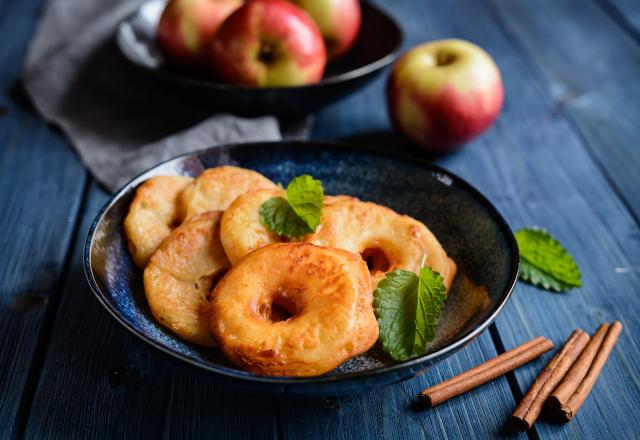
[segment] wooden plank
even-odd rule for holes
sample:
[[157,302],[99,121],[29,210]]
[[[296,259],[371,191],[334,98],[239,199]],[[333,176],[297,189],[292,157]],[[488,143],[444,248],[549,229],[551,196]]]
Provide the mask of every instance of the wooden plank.
[[629,29],[632,33],[640,37],[640,3],[636,0],[598,0],[600,5],[604,8],[620,21],[623,26]]
[[[503,113],[496,126],[461,152],[438,159],[439,163],[469,180],[491,198],[514,227],[536,224],[549,228],[576,256],[585,276],[585,287],[565,295],[550,294],[520,283],[513,298],[497,322],[499,337],[507,347],[537,335],[550,336],[558,345],[578,325],[591,332],[604,319],[621,319],[627,328],[590,397],[576,419],[568,425],[558,426],[541,421],[532,435],[576,438],[603,437],[626,437],[629,433],[640,432],[639,421],[628,417],[640,403],[640,364],[637,358],[639,327],[636,317],[640,311],[640,301],[636,293],[640,286],[640,232],[636,223],[590,156],[570,123],[559,114],[557,105],[545,93],[558,90],[540,83],[511,35],[500,32],[500,25],[485,4],[471,0],[444,2],[433,0],[426,2],[395,2],[392,11],[404,26],[410,45],[423,41],[454,36],[472,40],[484,47],[495,57],[504,76],[507,98]],[[365,92],[336,105],[318,117],[315,135],[326,138],[335,132],[348,139],[355,130],[360,140],[401,147],[405,142],[388,133],[383,91],[384,83],[380,81]],[[539,26],[536,33],[554,37],[537,55],[542,56],[553,50],[547,46],[559,45],[556,28],[573,26],[565,16],[553,25]],[[520,392],[526,389],[540,370],[540,365],[530,365],[517,370],[516,377]],[[363,402],[352,418],[366,419],[365,425],[375,423],[376,401]],[[519,2],[519,20],[546,9],[536,3]],[[572,80],[580,81],[587,66],[565,72]],[[618,58],[618,68],[625,72],[627,56]],[[507,9],[516,3],[505,2],[496,5],[495,9]],[[597,64],[598,72],[608,72],[612,67]],[[637,188],[626,188],[626,203]],[[514,28],[525,27],[514,19],[510,18]],[[401,423],[404,418],[393,415],[393,422]],[[572,38],[561,30],[563,41]],[[482,401],[491,405],[491,394]],[[505,404],[500,402],[499,411],[505,411]],[[456,407],[460,411],[470,411],[468,407]],[[573,8],[573,13],[582,16],[578,8]],[[579,41],[591,41],[586,35]],[[612,97],[610,106],[618,106]],[[634,162],[633,153],[627,157]]]
[[543,87],[553,101],[558,111],[567,115],[576,126],[590,151],[633,211],[636,219],[640,219],[640,186],[637,181],[640,167],[640,150],[637,145],[640,134],[640,85],[637,80],[640,76],[640,45],[634,37],[622,28],[614,18],[593,2],[581,2],[578,8],[574,2],[564,1],[544,0],[532,7],[531,2],[490,0],[491,5],[508,33],[531,62],[543,81]]
[[[506,379],[502,378],[488,386],[428,411],[415,412],[410,404],[419,390],[456,374],[494,356],[497,352],[489,335],[485,335],[451,359],[440,364],[424,376],[396,386],[391,386],[362,395],[337,398],[328,406],[318,399],[281,400],[284,437],[297,438],[418,438],[427,437],[460,438],[485,438],[497,435],[518,436],[516,433],[503,429],[504,422],[515,402]],[[391,134],[384,99],[385,77],[380,77],[363,91],[329,107],[316,116],[313,135],[317,138],[345,139],[351,141],[373,143],[394,148],[405,148],[406,143]],[[394,16],[402,25],[406,33],[405,49],[424,40],[447,35],[447,30],[438,28],[437,19],[427,2],[395,1],[392,8],[382,0],[376,3]]]
[[[640,248],[637,244],[640,232],[632,217],[591,158],[570,124],[556,113],[557,107],[541,91],[540,84],[517,46],[513,45],[513,35],[494,32],[499,25],[484,5],[468,0],[432,6],[441,22],[448,23],[452,33],[476,41],[488,49],[497,60],[505,79],[507,102],[503,113],[495,128],[465,151],[442,160],[442,164],[466,177],[488,194],[514,227],[537,224],[548,228],[571,250],[583,271],[585,287],[565,295],[552,294],[521,284],[497,325],[501,338],[507,346],[532,336],[543,334],[560,344],[576,326],[591,331],[603,320],[621,319],[626,327],[625,333],[592,393],[576,419],[567,426],[557,426],[543,421],[537,425],[537,432],[542,436],[589,438],[610,436],[624,438],[630,432],[640,432],[640,421],[627,418],[640,401],[640,363],[636,356],[640,326],[635,318],[640,311],[640,300],[633,292],[640,288]],[[526,390],[539,370],[530,366],[517,370],[516,377],[521,390]],[[521,17],[530,17],[547,8],[521,1]],[[471,23],[458,15],[460,9],[475,18]],[[516,2],[500,3],[500,11],[507,10]],[[520,32],[523,27],[510,18],[510,23]]]
[[0,199],[0,257],[0,307],[0,371],[6,372],[0,376],[0,437],[12,431],[22,393],[28,380],[30,369],[49,302],[55,294],[63,268],[86,177],[84,170],[61,137],[32,116],[12,110],[12,114],[0,119],[0,192],[4,195]]
[[108,314],[90,291],[84,277],[82,262],[84,241],[89,225],[108,196],[93,183],[82,222],[82,227],[76,238],[70,273],[66,281],[56,321],[51,333],[51,341],[29,416],[25,434],[26,438],[84,438],[92,436],[111,438],[157,438],[161,436],[171,438],[273,438],[277,437],[276,416],[276,403],[273,398],[242,393],[213,383],[210,376],[184,364],[173,361],[131,335]]
[[49,309],[55,306],[55,294],[63,268],[82,194],[86,177],[84,170],[59,134],[53,131],[24,108],[25,104],[15,83],[21,69],[22,58],[40,0],[27,0],[16,2],[3,2],[0,6],[0,40],[6,42],[0,46],[0,119],[0,231],[0,331],[0,438],[15,436],[17,426],[22,420],[21,405],[28,405],[28,397],[32,391],[31,380],[38,367],[38,343],[46,333],[46,322],[51,314]]
[[[456,375],[497,354],[489,333],[487,331],[462,351],[438,365],[424,375],[402,383],[377,389],[367,393],[336,398],[309,398],[281,399],[280,404],[282,409],[281,422],[285,438],[298,439],[335,439],[366,438],[372,439],[385,438],[394,439],[447,438],[484,439],[500,435],[505,438],[526,438],[526,434],[518,434],[504,428],[504,422],[516,403],[504,377],[428,410],[421,409],[416,403],[417,393],[421,390]],[[543,360],[539,359],[532,362],[537,368],[542,368]]]

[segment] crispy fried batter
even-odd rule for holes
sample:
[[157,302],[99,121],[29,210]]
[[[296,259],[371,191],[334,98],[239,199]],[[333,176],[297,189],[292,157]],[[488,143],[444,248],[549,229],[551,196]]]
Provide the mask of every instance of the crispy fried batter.
[[285,191],[278,189],[266,189],[264,190],[252,191],[238,197],[223,214],[221,222],[221,240],[226,253],[231,263],[235,265],[242,257],[252,251],[268,244],[282,242],[282,238],[274,232],[268,230],[261,222],[259,211],[262,204],[272,197],[282,196]]
[[[399,269],[404,269],[417,272],[424,256],[426,265],[441,273],[448,290],[456,272],[456,265],[448,256],[431,231],[422,223],[408,216],[401,215],[388,208],[346,196],[327,196],[320,226],[314,234],[307,235],[302,241],[323,246],[344,249],[361,255],[367,262],[370,267],[375,287],[387,272]],[[221,226],[223,246],[231,262],[235,264],[246,254],[267,244],[282,242],[283,238],[268,230],[261,222],[259,212],[261,205],[270,198],[284,195],[283,190],[263,190],[250,192],[239,197],[223,215]]]
[[371,279],[366,266],[359,256],[342,250],[325,248],[301,243],[279,243],[265,246],[249,254],[228,272],[212,293],[212,308],[211,325],[214,336],[227,358],[237,365],[250,371],[268,375],[309,376],[322,374],[332,370],[342,362],[369,349],[377,340],[378,328],[371,304],[372,292]]
[[[238,197],[224,213],[221,223],[221,239],[229,260],[235,264],[245,255],[265,245],[287,241],[299,241],[291,239],[286,239],[269,230],[262,224],[259,212],[262,204],[272,197],[285,196],[285,191],[280,189],[266,189],[264,190],[252,191]],[[347,196],[324,196],[324,205],[329,206],[354,199]]]
[[405,269],[418,273],[423,257],[426,258],[425,264],[442,275],[448,291],[456,272],[456,263],[447,254],[436,238],[424,224],[408,216],[399,214],[389,208],[372,203],[351,199],[351,201],[328,206],[323,212],[322,222],[315,233],[306,237],[304,241],[318,245],[345,249],[361,255],[366,260],[372,274],[374,286],[389,272],[399,269]]
[[214,342],[209,329],[210,304],[208,298],[215,283],[230,265],[220,242],[220,234],[219,222],[222,212],[206,212],[189,219],[171,233],[154,254],[144,272],[144,288],[151,311],[158,321],[186,340],[204,346],[213,346]]
[[190,177],[178,176],[157,176],[145,181],[138,189],[130,206],[128,214],[124,222],[124,229],[127,237],[129,250],[136,265],[143,270],[146,266],[151,256],[162,242],[170,233],[179,218],[176,202],[179,194],[194,180]]
[[255,171],[231,166],[222,166],[205,170],[196,180],[183,191],[179,198],[180,213],[183,219],[208,211],[226,210],[237,197],[249,191],[261,189],[273,189],[278,188],[273,182]]

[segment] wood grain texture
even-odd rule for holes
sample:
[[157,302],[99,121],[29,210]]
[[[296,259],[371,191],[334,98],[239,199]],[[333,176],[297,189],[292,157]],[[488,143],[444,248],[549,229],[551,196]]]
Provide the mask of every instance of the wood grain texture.
[[89,437],[112,438],[276,438],[276,401],[272,398],[247,394],[212,383],[208,374],[172,360],[131,335],[104,310],[87,285],[82,267],[84,240],[90,223],[108,196],[93,183],[89,196],[89,202],[83,215],[82,226],[77,235],[69,275],[65,281],[60,304],[25,432],[26,438],[85,438]]
[[0,153],[0,259],[0,373],[0,439],[16,435],[16,422],[22,415],[20,407],[26,389],[28,399],[31,369],[37,356],[36,350],[42,335],[43,323],[51,313],[47,311],[52,305],[63,269],[86,178],[86,173],[62,138],[26,109],[26,104],[16,83],[20,70],[23,56],[39,1],[26,0],[0,3],[0,53]]
[[636,219],[640,219],[640,186],[637,181],[640,167],[640,149],[637,142],[640,137],[640,84],[640,43],[622,28],[618,22],[593,1],[581,2],[579,8],[575,2],[548,0],[542,0],[534,7],[526,0],[511,1],[489,0],[502,25],[526,58],[531,61],[537,74],[544,80],[543,87],[560,113],[566,114],[578,129],[584,142],[633,211]]
[[[424,375],[402,383],[374,390],[364,394],[335,398],[281,399],[280,404],[282,409],[281,422],[285,438],[340,439],[360,438],[365,439],[397,439],[448,438],[483,439],[498,436],[506,438],[526,438],[526,434],[516,433],[504,427],[505,420],[516,403],[504,377],[427,410],[418,405],[416,397],[419,391],[456,375],[480,363],[493,357],[497,354],[489,332],[485,332],[460,352],[447,360],[440,363]],[[531,362],[538,368],[544,366],[542,359]]]
[[[477,42],[494,56],[503,73],[507,97],[502,116],[493,128],[461,152],[442,158],[438,162],[470,181],[488,195],[514,227],[536,224],[548,228],[576,257],[585,275],[585,287],[565,295],[547,293],[522,284],[517,287],[514,298],[497,321],[498,334],[506,347],[538,335],[549,336],[559,345],[577,325],[592,331],[602,320],[619,318],[629,325],[597,384],[578,417],[567,426],[556,426],[544,420],[538,423],[532,435],[578,438],[624,436],[640,431],[637,419],[629,420],[627,416],[640,401],[640,366],[636,354],[639,344],[637,315],[640,311],[640,302],[636,293],[640,288],[640,234],[638,226],[587,151],[584,144],[549,93],[558,91],[540,79],[530,60],[513,41],[516,36],[501,31],[501,22],[494,19],[494,9],[475,1],[434,2],[423,3],[395,2],[393,12],[404,25],[410,45],[423,41],[454,36]],[[385,132],[380,122],[384,118],[383,83],[376,83],[363,94],[352,97],[349,105],[338,104],[318,118],[317,135],[328,138],[336,127],[365,127],[357,138],[385,145],[403,146],[404,142]],[[527,389],[539,371],[539,366],[529,365],[516,371],[520,393]],[[572,26],[566,15],[562,24],[559,17],[554,27],[539,27],[536,32],[547,37],[547,46],[556,45],[556,26]],[[632,183],[637,181],[637,168],[625,170],[628,191],[636,191]],[[537,8],[532,2],[521,2],[521,17],[532,15]],[[574,67],[567,75],[579,81],[578,69]],[[632,163],[637,150],[622,154]],[[513,2],[496,4],[495,9],[506,8]],[[607,72],[611,67],[597,64],[596,69]],[[585,93],[589,93],[589,83],[584,81]],[[625,194],[627,204],[632,196],[629,192]],[[574,56],[578,56],[579,48],[574,46]],[[348,138],[349,128],[343,131]]]
[[[560,344],[576,326],[591,332],[601,321],[619,319],[629,325],[590,397],[578,415],[569,425],[559,426],[542,421],[535,426],[541,436],[588,438],[592,436],[623,438],[634,432],[640,432],[640,422],[627,416],[640,401],[640,360],[631,353],[638,353],[640,325],[635,317],[640,311],[640,299],[636,293],[640,285],[640,232],[634,220],[587,152],[586,147],[549,95],[550,90],[514,43],[516,34],[498,32],[501,23],[493,20],[495,10],[488,10],[480,2],[458,1],[432,9],[442,22],[449,23],[456,35],[476,41],[488,49],[496,59],[505,79],[507,101],[502,115],[495,127],[461,154],[442,159],[442,164],[467,178],[487,194],[514,227],[537,225],[548,228],[575,256],[584,274],[584,287],[563,295],[548,293],[520,283],[512,300],[497,323],[500,337],[507,346],[540,334],[551,337]],[[521,390],[526,390],[539,371],[529,366],[516,370],[516,377]],[[471,24],[456,13],[462,9],[475,18]],[[521,15],[533,16],[540,8],[530,8]],[[499,4],[502,12],[517,3]],[[519,35],[525,25],[511,29]]]
[[[505,377],[428,411],[416,411],[410,406],[417,392],[496,355],[495,339],[509,348],[536,335],[546,335],[559,345],[577,325],[591,332],[602,320],[619,318],[626,327],[590,397],[573,422],[560,426],[540,420],[531,438],[631,438],[640,431],[638,417],[630,417],[640,405],[639,329],[640,292],[640,230],[607,179],[611,178],[637,215],[631,167],[637,156],[626,147],[639,119],[632,99],[638,88],[634,74],[638,50],[603,10],[588,5],[548,2],[544,6],[572,12],[571,18],[547,17],[534,2],[423,1],[397,0],[390,4],[379,0],[378,4],[395,15],[407,32],[406,47],[425,40],[454,36],[471,39],[489,50],[503,71],[507,92],[506,108],[496,126],[462,152],[437,160],[487,193],[514,227],[535,224],[546,227],[573,253],[585,274],[585,287],[564,295],[551,294],[520,283],[514,297],[498,319],[493,339],[488,333],[420,378],[360,395],[336,399],[278,399],[247,394],[213,384],[207,374],[171,361],[131,336],[106,313],[90,293],[81,270],[81,252],[87,225],[107,197],[97,187],[91,189],[69,268],[42,369],[25,432],[29,438],[51,437],[302,438],[480,438],[520,435],[502,427],[516,403]],[[69,148],[40,122],[17,106],[6,92],[20,69],[19,56],[35,15],[37,0],[0,2],[0,37],[10,35],[11,44],[0,45],[0,82],[3,86],[0,105],[9,110],[0,119],[0,228],[0,258],[0,304],[0,437],[10,437],[44,313],[44,303],[56,290],[86,176]],[[407,145],[390,132],[384,101],[384,77],[363,91],[319,113],[313,135],[322,138],[345,138],[401,148]],[[550,355],[516,371],[512,383],[518,395],[527,388]],[[607,140],[624,147],[624,153],[598,154]],[[606,63],[585,66],[581,49],[596,60],[604,53]],[[583,49],[594,25],[605,26],[593,30],[596,49]],[[621,73],[611,73],[610,61],[617,61]],[[626,80],[627,88],[616,86],[610,78]],[[621,40],[623,49],[607,46]],[[586,145],[598,161],[591,160]],[[617,166],[622,172],[611,177]]]
[[632,33],[640,37],[640,3],[636,0],[598,0],[602,7],[603,7],[619,19],[624,27],[628,26]]

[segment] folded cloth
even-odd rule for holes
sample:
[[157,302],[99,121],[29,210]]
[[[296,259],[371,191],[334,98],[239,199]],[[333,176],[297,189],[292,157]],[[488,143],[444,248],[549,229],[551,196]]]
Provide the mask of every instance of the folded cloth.
[[[280,140],[287,132],[275,117],[242,118],[226,114],[212,114],[211,106],[203,99],[195,100],[182,89],[168,85],[129,65],[116,47],[114,36],[118,24],[141,4],[142,0],[50,0],[42,12],[27,55],[23,77],[23,83],[37,110],[45,120],[59,126],[70,140],[83,162],[98,181],[111,191],[115,191],[136,175],[157,163],[173,156],[224,143],[264,140]],[[307,137],[310,122],[301,120],[289,124],[289,137]]]

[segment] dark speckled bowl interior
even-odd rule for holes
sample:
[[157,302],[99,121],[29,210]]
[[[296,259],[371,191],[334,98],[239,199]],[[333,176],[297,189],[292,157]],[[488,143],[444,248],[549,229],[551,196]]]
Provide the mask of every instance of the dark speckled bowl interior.
[[[230,145],[172,159],[139,176],[123,188],[98,214],[87,238],[85,254],[85,269],[89,283],[100,301],[115,318],[130,331],[155,347],[175,357],[210,371],[212,379],[239,386],[273,393],[331,395],[355,392],[404,380],[426,371],[429,367],[458,350],[488,327],[508,300],[516,280],[518,268],[518,251],[512,232],[498,212],[478,191],[456,176],[417,158],[355,146],[310,142],[283,142]],[[326,194],[346,194],[385,205],[423,221],[435,234],[451,257],[457,262],[459,270],[439,324],[436,337],[426,355],[401,363],[394,362],[377,347],[345,363],[329,374],[312,378],[265,377],[242,371],[229,364],[217,349],[202,348],[182,341],[156,322],[148,308],[143,291],[141,273],[134,265],[128,253],[122,225],[130,202],[139,183],[154,175],[199,175],[204,168],[230,164],[255,170],[277,182],[287,183],[295,176],[307,173],[322,180]]]

